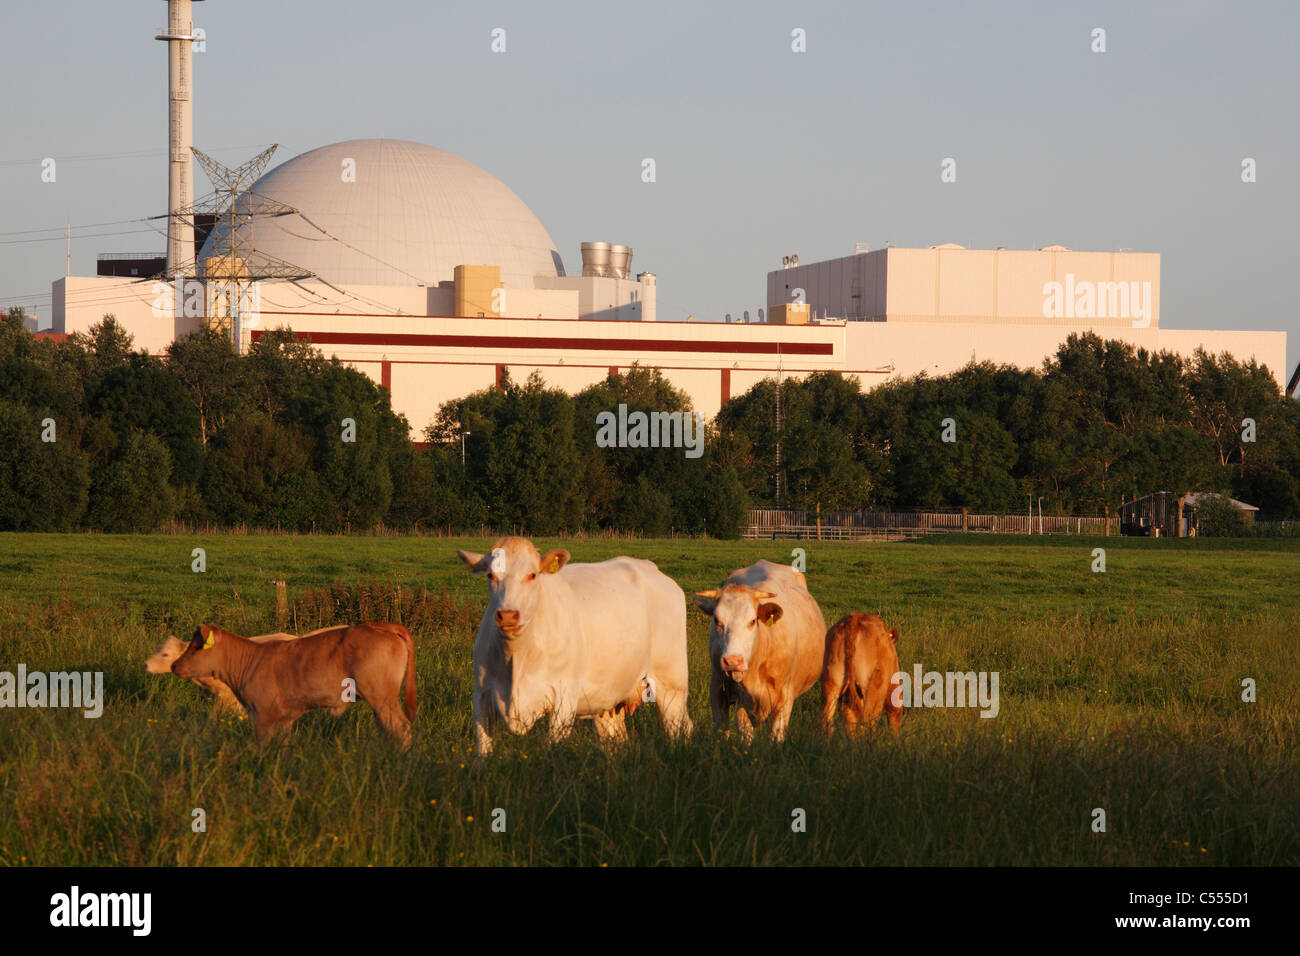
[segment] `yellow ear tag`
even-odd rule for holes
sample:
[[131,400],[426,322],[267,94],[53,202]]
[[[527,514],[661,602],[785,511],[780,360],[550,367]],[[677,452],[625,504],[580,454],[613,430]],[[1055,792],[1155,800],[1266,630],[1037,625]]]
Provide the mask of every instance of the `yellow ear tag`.
[[215,640],[214,636],[214,632],[210,631],[207,634],[203,647],[204,650],[211,648],[214,644]]

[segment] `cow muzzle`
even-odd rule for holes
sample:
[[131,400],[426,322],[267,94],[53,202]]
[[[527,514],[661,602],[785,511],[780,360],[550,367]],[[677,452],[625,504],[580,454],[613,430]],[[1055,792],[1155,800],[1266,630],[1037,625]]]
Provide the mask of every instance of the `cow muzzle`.
[[724,655],[720,660],[720,665],[724,673],[736,682],[742,681],[745,675],[747,668],[745,657],[739,654]]
[[497,627],[508,636],[512,636],[518,632],[522,627],[519,610],[503,610],[499,609],[495,613],[494,617]]

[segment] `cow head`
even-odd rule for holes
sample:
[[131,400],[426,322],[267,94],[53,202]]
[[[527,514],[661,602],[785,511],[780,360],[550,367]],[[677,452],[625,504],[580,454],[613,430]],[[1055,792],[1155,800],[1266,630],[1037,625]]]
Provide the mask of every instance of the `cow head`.
[[186,644],[174,636],[169,635],[160,645],[155,653],[144,662],[146,673],[157,674],[171,673],[173,664],[185,650]]
[[458,550],[459,557],[475,575],[486,576],[489,588],[489,601],[485,616],[489,616],[501,634],[508,638],[515,637],[525,629],[533,619],[537,610],[545,575],[557,573],[570,559],[570,553],[562,549],[554,549],[541,556],[529,539],[509,537],[497,541],[487,554]]
[[743,585],[730,585],[720,590],[716,589],[696,593],[694,600],[699,609],[713,618],[709,638],[711,660],[725,674],[737,682],[742,681],[752,663],[758,628],[773,625],[781,618],[783,611],[779,604],[772,602],[776,595],[766,591],[758,591]]
[[224,662],[224,639],[227,633],[213,626],[204,624],[197,627],[192,637],[177,660],[172,663],[171,672],[175,675],[186,678],[211,677],[218,666]]

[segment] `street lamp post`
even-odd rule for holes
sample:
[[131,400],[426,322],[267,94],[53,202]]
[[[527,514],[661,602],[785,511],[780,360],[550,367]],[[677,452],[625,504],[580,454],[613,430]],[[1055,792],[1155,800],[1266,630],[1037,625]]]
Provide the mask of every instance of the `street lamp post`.
[[1040,535],[1044,534],[1043,525],[1043,521],[1041,507],[1043,496],[1038,496],[1038,503],[1039,531]]
[[461,432],[462,456],[462,468],[464,471],[466,465],[465,438],[472,433],[466,429]]

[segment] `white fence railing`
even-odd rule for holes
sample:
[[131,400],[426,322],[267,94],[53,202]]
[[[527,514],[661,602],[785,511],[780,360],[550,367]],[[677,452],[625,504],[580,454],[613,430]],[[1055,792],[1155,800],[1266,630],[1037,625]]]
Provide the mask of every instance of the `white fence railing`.
[[1049,534],[1103,535],[1118,533],[1118,518],[1097,516],[998,515],[943,512],[905,512],[843,511],[826,513],[819,518],[804,511],[765,509],[752,509],[743,537],[753,539],[789,537],[828,540],[894,540],[946,533]]

